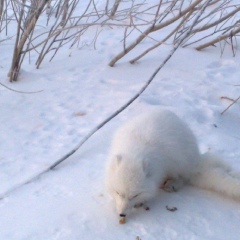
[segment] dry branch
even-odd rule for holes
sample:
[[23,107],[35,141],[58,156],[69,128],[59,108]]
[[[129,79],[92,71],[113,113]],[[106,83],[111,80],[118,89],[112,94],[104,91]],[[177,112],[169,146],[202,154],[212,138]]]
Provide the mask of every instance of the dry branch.
[[110,15],[111,18],[114,17],[115,14],[118,8],[121,1],[122,0],[115,0],[115,2]]
[[4,10],[4,0],[0,0],[0,21],[2,21]]
[[197,47],[196,46],[196,50],[200,51],[201,50],[210,46],[214,46],[217,43],[230,37],[234,36],[240,32],[240,26],[238,27],[234,30],[229,33],[225,34],[214,39],[209,42],[208,42]]
[[[22,30],[21,26],[23,18],[24,11],[24,7],[23,5],[18,25],[18,32],[16,40],[15,47],[13,55],[12,65],[10,70],[9,73],[10,81],[16,81],[17,79],[20,68],[20,62],[23,48],[28,38],[31,34],[35,27],[38,19],[48,1],[49,0],[42,0],[39,6],[35,9],[30,16],[24,29]],[[25,5],[26,0],[22,1]],[[21,37],[20,34],[21,30],[22,32]]]
[[144,56],[151,51],[155,49],[164,43],[166,43],[167,40],[174,35],[186,20],[191,16],[192,12],[191,10],[182,20],[179,25],[175,28],[174,29],[170,34],[168,34],[165,38],[155,45],[149,48],[141,54],[134,58],[135,59],[130,60],[131,65],[132,64],[134,63]]
[[[79,15],[73,14],[80,0],[65,0],[54,1],[36,0],[32,1],[26,0],[21,1],[17,0],[0,0],[0,30],[7,29],[8,23],[14,19],[18,24],[14,51],[11,69],[9,70],[10,81],[16,80],[22,63],[25,58],[25,54],[34,51],[38,53],[36,64],[38,68],[49,53],[51,53],[50,61],[54,58],[59,50],[64,46],[69,46],[69,48],[82,46],[82,39],[87,33],[89,29],[93,28],[98,33],[92,37],[92,41],[88,41],[95,49],[99,34],[105,28],[109,28],[113,30],[117,27],[123,31],[123,50],[110,61],[109,65],[112,66],[144,40],[154,41],[154,43],[129,62],[133,63],[163,44],[173,45],[179,41],[182,37],[190,28],[195,18],[207,1],[205,0],[159,0],[157,4],[150,1],[128,1],[114,0],[110,9],[110,1],[106,0],[106,6],[99,7],[96,0],[88,0],[88,3]],[[222,41],[224,42],[222,52],[225,50],[226,43],[231,44],[234,55],[239,31],[238,15],[240,11],[240,3],[238,4],[232,0],[223,1],[221,0],[212,0],[193,28],[190,35],[184,40],[183,47],[193,44],[199,50]],[[47,31],[36,34],[34,30],[37,21],[39,17],[46,9],[47,15]],[[137,31],[140,32],[136,39],[129,43],[128,38]],[[7,10],[10,5],[13,10],[12,18]],[[157,30],[162,33],[153,35]],[[230,41],[226,41],[229,37]]]
[[240,99],[240,96],[232,102],[225,110],[221,112],[221,116],[222,115],[231,107]]
[[67,17],[68,13],[69,5],[69,0],[65,0],[63,6],[63,10],[62,19],[60,25],[63,26],[66,24]]
[[18,93],[29,94],[33,94],[42,92],[44,90],[41,90],[30,92],[16,90],[9,87],[1,83],[0,84],[0,85],[11,91]]
[[[156,44],[149,48],[139,55],[130,61],[130,63],[133,63],[141,58],[151,51],[155,49],[170,40],[173,35],[175,35],[174,42],[181,37],[181,35],[187,31],[191,25],[193,17],[197,14],[199,10],[206,1],[204,0],[197,0],[193,2],[187,7],[183,0],[177,1],[178,5],[176,5],[176,1],[172,1],[168,8],[164,12],[166,13],[159,13],[158,18],[162,20],[156,25],[155,22],[142,32],[132,43],[127,46],[125,45],[123,50],[118,54],[110,61],[109,66],[114,66],[115,63],[127,54],[132,50],[143,40],[147,37],[151,40],[150,34],[156,31],[158,31],[164,28],[168,28],[170,25],[177,24],[172,31]],[[216,43],[220,41],[224,40],[228,37],[233,37],[237,35],[238,31],[235,26],[229,27],[227,33],[223,35],[222,33],[225,29],[220,24],[225,25],[231,19],[235,17],[239,13],[240,9],[240,4],[231,5],[231,0],[223,2],[218,0],[210,2],[209,6],[214,7],[205,13],[205,15],[200,18],[196,24],[189,37],[185,41],[184,47],[210,37],[213,35],[218,35],[214,40],[212,39],[203,45],[199,46],[199,50],[206,46],[210,46],[212,43]],[[197,33],[202,32],[206,32],[210,29],[213,29],[211,33],[207,35],[203,38],[198,38],[191,43],[189,43],[189,39],[196,35]],[[221,16],[217,20],[216,18],[217,14]],[[163,21],[166,17],[167,15],[167,20]],[[184,4],[185,8],[186,9],[182,9]],[[169,17],[171,13],[173,16]],[[172,9],[174,5],[175,9]],[[177,14],[175,13],[177,10]]]
[[113,67],[115,63],[123,57],[134,48],[149,34],[156,31],[168,26],[179,19],[186,14],[192,9],[199,4],[202,0],[197,0],[192,3],[192,4],[182,11],[177,15],[168,20],[165,21],[165,22],[158,24],[153,24],[144,31],[136,40],[125,49],[121,52],[114,58],[110,61],[109,66]]

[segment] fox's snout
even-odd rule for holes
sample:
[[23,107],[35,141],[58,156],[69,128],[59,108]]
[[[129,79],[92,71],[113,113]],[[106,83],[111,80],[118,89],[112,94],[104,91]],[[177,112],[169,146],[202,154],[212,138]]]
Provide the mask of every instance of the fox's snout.
[[130,206],[129,207],[129,202],[128,202],[124,199],[116,199],[116,205],[117,211],[120,217],[126,217],[127,213],[128,214]]

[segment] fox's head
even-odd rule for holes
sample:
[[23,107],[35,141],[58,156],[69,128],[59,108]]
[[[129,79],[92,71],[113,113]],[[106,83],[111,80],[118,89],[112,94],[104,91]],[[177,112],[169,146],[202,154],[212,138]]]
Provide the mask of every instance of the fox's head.
[[147,165],[145,161],[136,161],[132,160],[128,157],[121,155],[116,155],[110,160],[107,171],[106,183],[109,191],[115,201],[117,211],[120,216],[123,217],[129,214],[129,213],[134,207],[138,207],[144,204],[151,198],[155,196],[157,190],[157,186],[151,179],[151,174]]

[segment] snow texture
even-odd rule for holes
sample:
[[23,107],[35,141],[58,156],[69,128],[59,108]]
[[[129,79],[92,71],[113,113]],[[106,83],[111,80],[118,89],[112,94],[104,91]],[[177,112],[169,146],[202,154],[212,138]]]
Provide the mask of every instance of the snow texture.
[[[127,109],[94,135],[73,155],[56,169],[45,174],[39,179],[18,189],[0,201],[0,240],[31,240],[124,239],[134,239],[138,236],[143,240],[175,240],[239,240],[240,202],[211,192],[187,186],[175,193],[159,192],[159,196],[149,203],[150,211],[136,210],[127,220],[126,224],[120,225],[114,204],[104,188],[104,170],[111,139],[116,127],[132,116],[144,111],[150,106],[155,105],[171,110],[188,123],[198,140],[201,152],[211,151],[219,154],[235,168],[240,170],[240,102],[235,103],[224,115],[219,114],[232,102],[224,97],[235,99],[240,95],[240,54],[233,58],[230,49],[221,57],[219,47],[198,52],[191,48],[179,49],[156,77],[147,90]],[[6,76],[10,66],[14,40],[1,42],[0,47],[0,79],[3,84],[20,91],[31,91],[44,90],[40,93],[30,94],[16,93],[0,86],[1,115],[0,120],[0,193],[3,193],[12,187],[25,181],[43,170],[76,146],[81,139],[98,124],[110,115],[136,93],[151,75],[171,49],[168,45],[161,49],[153,51],[135,65],[130,65],[128,61],[133,53],[125,57],[113,69],[107,65],[111,58],[121,50],[122,30],[108,28],[101,32],[96,45],[96,50],[88,48],[70,50],[66,47],[59,52],[52,62],[45,61],[39,70],[32,64],[24,63],[18,83],[10,84]],[[169,212],[166,207],[177,207],[177,211]],[[142,45],[148,46],[147,39]],[[140,44],[138,51],[142,49]]]

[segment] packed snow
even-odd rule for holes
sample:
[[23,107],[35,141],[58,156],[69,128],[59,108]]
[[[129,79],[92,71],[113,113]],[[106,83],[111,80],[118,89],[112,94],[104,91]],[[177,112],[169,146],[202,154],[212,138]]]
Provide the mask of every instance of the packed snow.
[[[0,200],[0,240],[31,240],[124,239],[161,240],[221,240],[240,240],[240,201],[228,198],[209,191],[187,186],[175,193],[160,192],[158,197],[149,202],[150,211],[138,209],[128,218],[126,224],[121,225],[113,202],[104,187],[104,171],[112,135],[116,128],[133,116],[145,111],[152,106],[159,106],[173,111],[188,124],[198,139],[201,152],[212,151],[222,156],[224,160],[240,171],[240,100],[223,114],[221,114],[240,94],[240,53],[233,57],[230,46],[221,56],[219,45],[199,52],[191,48],[179,48],[167,64],[162,69],[148,88],[135,102],[91,137],[79,150],[56,168],[30,183],[20,187]],[[132,66],[128,61],[135,53],[130,53],[112,68],[107,65],[112,57],[122,49],[122,29],[115,28],[102,31],[96,43],[96,49],[89,47],[78,49],[63,48],[51,62],[45,61],[38,70],[32,62],[25,61],[18,81],[12,84],[8,82],[7,74],[10,67],[14,40],[0,42],[0,82],[18,91],[43,91],[31,94],[17,93],[0,86],[1,115],[0,120],[0,195],[14,187],[23,183],[45,169],[76,146],[90,131],[124,104],[139,90],[171,50],[173,46],[167,45],[161,49],[156,49]],[[149,44],[147,40],[138,47],[138,51]],[[165,206],[178,208],[175,212],[168,211]]]

